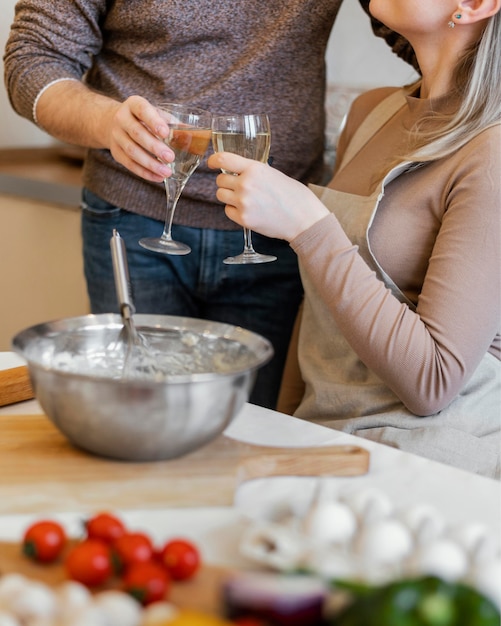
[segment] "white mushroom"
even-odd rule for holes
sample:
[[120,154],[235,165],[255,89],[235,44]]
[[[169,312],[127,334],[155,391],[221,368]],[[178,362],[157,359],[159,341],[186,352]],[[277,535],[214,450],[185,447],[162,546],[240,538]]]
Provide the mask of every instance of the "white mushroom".
[[29,583],[16,590],[8,601],[7,608],[17,617],[22,621],[27,621],[34,618],[55,618],[57,609],[57,605],[55,593],[45,584],[34,581],[30,581]]
[[357,550],[361,558],[365,561],[368,566],[386,565],[391,566],[399,565],[411,552],[413,547],[413,543],[411,534],[407,527],[401,522],[395,519],[382,519],[371,525],[364,528],[358,537]]
[[0,607],[4,606],[5,602],[9,601],[16,592],[29,584],[29,579],[19,574],[6,574],[0,578]]
[[240,550],[243,555],[252,560],[281,570],[285,570],[302,565],[307,551],[307,547],[303,538],[295,529],[286,526],[270,523],[262,523],[250,526],[243,535],[240,545]]
[[363,569],[360,565],[359,561],[352,553],[339,550],[335,548],[327,549],[326,548],[314,551],[307,562],[308,567],[324,580],[356,580],[360,578],[363,573]]
[[474,570],[472,574],[472,583],[478,590],[492,601],[498,608],[501,612],[501,559],[498,557],[490,562],[482,564],[482,565]]
[[141,608],[138,602],[128,594],[118,591],[110,590],[98,593],[94,599],[95,604],[105,612],[109,626],[139,626],[141,619]]
[[489,531],[485,524],[479,522],[465,524],[455,528],[451,534],[451,538],[458,542],[465,550],[474,564],[479,564],[493,559],[498,552],[499,548],[499,543]]
[[175,618],[179,611],[175,606],[167,602],[156,602],[144,608],[142,617],[141,626],[163,626],[167,623]]
[[92,602],[92,595],[86,586],[80,583],[75,581],[68,580],[60,584],[56,589],[56,596],[58,603],[58,611],[63,614],[67,612],[72,612],[85,606]]
[[314,505],[305,517],[303,526],[306,536],[309,537],[315,546],[333,544],[343,544],[351,540],[356,531],[357,525],[356,518],[352,511],[347,505],[340,502],[332,501],[320,501],[318,504]]
[[375,488],[365,488],[365,489],[353,492],[347,492],[342,496],[342,500],[348,504],[361,523],[370,523],[390,516],[393,511],[393,506],[387,496],[382,492]]
[[426,544],[417,550],[412,560],[413,567],[418,574],[429,575],[434,575],[452,582],[462,578],[468,573],[468,560],[464,549],[455,542],[446,538],[440,538]]
[[410,530],[414,536],[417,543],[423,544],[437,538],[444,533],[446,526],[445,520],[442,516],[435,508],[430,505],[424,504],[418,504],[408,508],[401,513],[400,517]]

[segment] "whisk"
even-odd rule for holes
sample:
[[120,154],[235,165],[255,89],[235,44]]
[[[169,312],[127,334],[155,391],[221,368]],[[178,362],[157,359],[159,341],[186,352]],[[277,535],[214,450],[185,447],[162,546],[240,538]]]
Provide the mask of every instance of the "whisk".
[[123,325],[117,341],[118,345],[126,343],[126,349],[122,377],[125,377],[132,373],[139,374],[143,377],[154,377],[157,371],[156,363],[146,339],[136,328],[133,316],[135,311],[130,288],[130,278],[124,241],[116,229],[114,229],[111,237],[110,244],[116,292]]

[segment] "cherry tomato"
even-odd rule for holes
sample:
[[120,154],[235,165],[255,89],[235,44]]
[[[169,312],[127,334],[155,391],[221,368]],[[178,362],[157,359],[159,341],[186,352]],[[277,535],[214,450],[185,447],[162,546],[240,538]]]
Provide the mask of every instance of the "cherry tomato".
[[124,524],[119,518],[112,514],[107,512],[102,512],[97,514],[85,521],[85,526],[88,538],[97,539],[107,543],[111,543],[126,533],[126,528]]
[[159,564],[151,561],[133,563],[129,566],[123,578],[123,590],[132,596],[142,604],[147,605],[157,601],[164,600],[169,590],[170,584],[169,576],[165,569]]
[[167,570],[174,581],[186,580],[192,577],[199,569],[201,560],[199,551],[193,543],[185,539],[172,539],[167,542],[161,551],[160,556],[161,562]]
[[24,535],[22,549],[24,554],[30,558],[37,561],[47,563],[56,560],[60,555],[66,544],[66,534],[62,526],[58,522],[47,520],[42,520],[34,523],[27,528]]
[[65,563],[66,570],[68,577],[89,587],[99,586],[108,580],[113,573],[112,554],[109,546],[104,542],[93,539],[87,539],[72,547],[66,558]]
[[118,563],[121,568],[126,568],[133,564],[152,560],[154,553],[154,549],[152,541],[146,533],[136,532],[127,532],[113,542],[113,551]]

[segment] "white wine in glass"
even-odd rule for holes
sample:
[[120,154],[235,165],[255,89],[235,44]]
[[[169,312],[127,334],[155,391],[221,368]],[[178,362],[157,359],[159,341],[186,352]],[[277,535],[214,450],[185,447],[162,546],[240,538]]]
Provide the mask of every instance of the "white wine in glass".
[[[269,156],[271,141],[270,123],[267,114],[244,114],[240,115],[215,115],[212,119],[212,144],[215,152],[231,152],[248,158],[266,163]],[[227,264],[254,264],[275,261],[277,257],[256,252],[253,247],[252,240],[252,232],[244,227],[244,251],[239,255],[225,258],[223,262]],[[230,174],[233,172],[224,172]]]
[[205,110],[187,105],[166,103],[156,107],[169,126],[169,135],[164,141],[173,151],[175,155],[174,161],[168,164],[171,170],[171,176],[164,179],[167,203],[166,216],[164,228],[162,235],[156,238],[143,238],[139,240],[139,244],[146,249],[156,252],[175,255],[185,255],[192,251],[187,244],[173,240],[171,232],[174,214],[178,200],[188,180],[200,163],[207,150],[211,137],[211,114]]

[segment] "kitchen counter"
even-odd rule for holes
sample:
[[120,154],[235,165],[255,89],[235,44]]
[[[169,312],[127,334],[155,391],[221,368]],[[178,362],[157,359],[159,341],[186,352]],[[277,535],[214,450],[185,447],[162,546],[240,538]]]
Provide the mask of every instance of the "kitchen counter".
[[[334,494],[360,489],[376,489],[386,494],[396,508],[403,508],[418,504],[427,504],[436,508],[448,524],[459,525],[481,521],[496,538],[500,533],[501,492],[499,482],[444,465],[373,442],[361,439],[247,403],[224,434],[228,439],[258,445],[295,447],[345,444],[365,447],[370,453],[370,466],[367,474],[354,477],[338,476],[323,478]],[[198,507],[194,501],[187,508],[183,503],[183,493],[176,497],[176,488],[159,471],[156,482],[159,493],[165,493],[165,507],[157,502],[153,507],[141,496],[139,487],[135,502],[121,501],[119,495],[113,493],[113,501],[125,517],[146,528],[159,539],[175,530],[196,538],[208,552],[212,563],[241,564],[242,560],[237,547],[243,518],[258,517],[272,501],[302,497],[315,489],[318,478],[285,476],[241,482],[235,480],[233,502],[223,506],[207,504],[208,500],[201,499]],[[20,525],[44,512],[55,515],[76,528],[85,514],[110,504],[104,496],[100,501],[85,504],[69,497],[67,510],[51,511],[50,505],[44,509],[44,486],[37,478],[37,467],[29,465],[30,451],[19,441],[11,443],[18,448],[19,467],[33,486],[33,508],[25,501],[22,510],[16,508],[14,498],[9,514],[0,515],[0,539],[18,538]],[[0,408],[0,437],[2,424],[19,416],[40,416],[42,412],[35,399]],[[14,463],[10,468],[5,467],[0,475],[0,501],[7,501],[12,493],[10,476],[18,470]],[[12,353],[0,353],[0,369],[24,364],[22,359]],[[122,464],[123,470],[134,485],[134,464]],[[60,490],[69,480],[62,460],[60,472]],[[209,461],[205,473],[210,476],[211,467]],[[47,502],[50,503],[50,488],[47,492]],[[96,459],[89,456],[89,464]]]
[[82,150],[76,147],[61,145],[45,148],[32,148],[4,149],[0,150],[0,193],[27,198],[49,203],[53,203],[77,209],[79,208],[82,180]]

